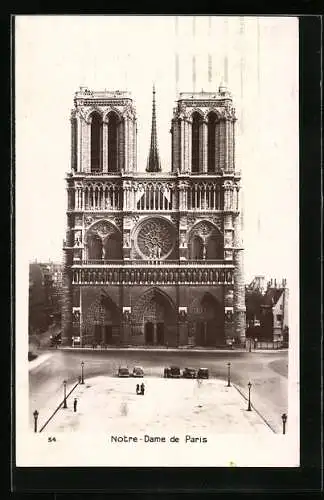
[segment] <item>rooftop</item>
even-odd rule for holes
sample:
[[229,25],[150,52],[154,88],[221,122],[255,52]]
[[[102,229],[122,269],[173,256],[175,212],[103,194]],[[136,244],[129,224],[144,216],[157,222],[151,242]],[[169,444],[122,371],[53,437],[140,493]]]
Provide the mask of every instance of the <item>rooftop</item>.
[[129,91],[115,90],[108,90],[94,91],[85,86],[80,86],[79,90],[75,92],[75,98],[98,99],[108,99],[115,98],[132,99],[131,93]]
[[212,100],[217,99],[232,98],[232,95],[226,86],[220,86],[218,90],[213,92],[201,90],[200,92],[180,92],[179,96],[179,100],[184,100],[191,99],[195,100],[199,99],[204,100]]
[[284,288],[270,288],[266,291],[263,302],[262,306],[269,306],[271,307],[275,305],[278,301],[283,292]]

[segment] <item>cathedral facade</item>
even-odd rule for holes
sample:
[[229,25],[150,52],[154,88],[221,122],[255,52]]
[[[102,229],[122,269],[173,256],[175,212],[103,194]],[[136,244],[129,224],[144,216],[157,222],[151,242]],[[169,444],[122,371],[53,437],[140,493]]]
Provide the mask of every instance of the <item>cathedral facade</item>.
[[169,172],[162,171],[158,148],[155,93],[153,88],[151,140],[146,169],[137,164],[137,119],[133,100],[127,91],[93,91],[83,87],[75,95],[71,118],[71,170],[67,175],[67,227],[64,245],[62,336],[64,345],[71,344],[73,336],[79,336],[83,345],[99,344],[112,345],[223,346],[231,341],[245,342],[245,292],[243,272],[243,251],[240,233],[240,173],[235,167],[235,112],[231,94],[226,87],[220,86],[217,92],[180,93],[171,118],[171,168]]

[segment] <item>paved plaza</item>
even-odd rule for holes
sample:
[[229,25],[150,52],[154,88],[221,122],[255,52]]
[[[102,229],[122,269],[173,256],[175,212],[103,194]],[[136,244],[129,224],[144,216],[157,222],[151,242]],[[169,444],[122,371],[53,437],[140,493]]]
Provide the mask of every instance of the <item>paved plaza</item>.
[[[94,432],[116,433],[120,435],[136,435],[144,438],[145,435],[166,435],[171,431],[187,435],[196,435],[200,433],[240,433],[267,434],[272,432],[255,410],[247,411],[247,402],[234,386],[228,387],[225,381],[216,379],[202,380],[151,378],[136,379],[132,378],[121,379],[116,377],[98,376],[86,380],[84,385],[78,385],[67,399],[67,408],[61,407],[45,428],[47,433],[66,432]],[[136,383],[145,383],[145,395],[136,395]],[[77,412],[74,411],[73,404],[75,397],[77,401]],[[45,422],[40,416],[40,426]]]

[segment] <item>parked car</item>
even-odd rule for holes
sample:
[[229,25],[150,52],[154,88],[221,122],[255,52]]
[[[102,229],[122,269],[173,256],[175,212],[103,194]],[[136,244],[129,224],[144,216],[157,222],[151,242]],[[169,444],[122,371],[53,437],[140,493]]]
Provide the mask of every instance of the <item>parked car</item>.
[[130,375],[128,367],[122,367],[124,366],[120,367],[119,366],[118,373],[118,377],[129,377]]
[[81,345],[81,337],[79,336],[73,336],[72,339],[72,347],[79,346]]
[[197,374],[195,369],[194,368],[190,368],[186,367],[183,371],[183,378],[196,378],[196,376]]
[[181,377],[180,368],[177,366],[171,366],[164,369],[164,378],[179,378]]
[[132,373],[133,377],[144,377],[144,371],[142,367],[140,366],[135,366]]
[[197,374],[197,378],[202,379],[208,379],[209,377],[209,370],[206,368],[199,368]]

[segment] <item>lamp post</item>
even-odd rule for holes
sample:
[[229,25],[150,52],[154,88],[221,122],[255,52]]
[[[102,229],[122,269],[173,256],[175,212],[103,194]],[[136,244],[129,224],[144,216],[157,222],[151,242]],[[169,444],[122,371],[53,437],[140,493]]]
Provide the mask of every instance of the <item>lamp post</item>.
[[37,430],[37,421],[39,413],[36,409],[33,413],[34,419],[34,431],[36,434]]
[[67,408],[66,393],[66,387],[67,383],[65,379],[63,382],[64,390],[64,401],[63,408]]
[[229,362],[227,363],[228,371],[228,380],[227,387],[230,387],[231,386],[230,379],[230,371],[231,363]]
[[286,432],[286,426],[287,418],[287,414],[283,413],[281,419],[282,417],[283,429],[283,434],[287,433]]
[[256,350],[257,348],[257,344],[258,338],[256,338],[254,339],[255,343],[254,349]]
[[82,360],[81,365],[81,382],[79,383],[84,384],[84,363]]
[[251,387],[252,385],[250,381],[248,384],[248,406],[247,411],[251,411],[251,399],[250,395],[251,391]]
[[251,352],[252,343],[252,339],[250,337],[249,342],[249,352]]

